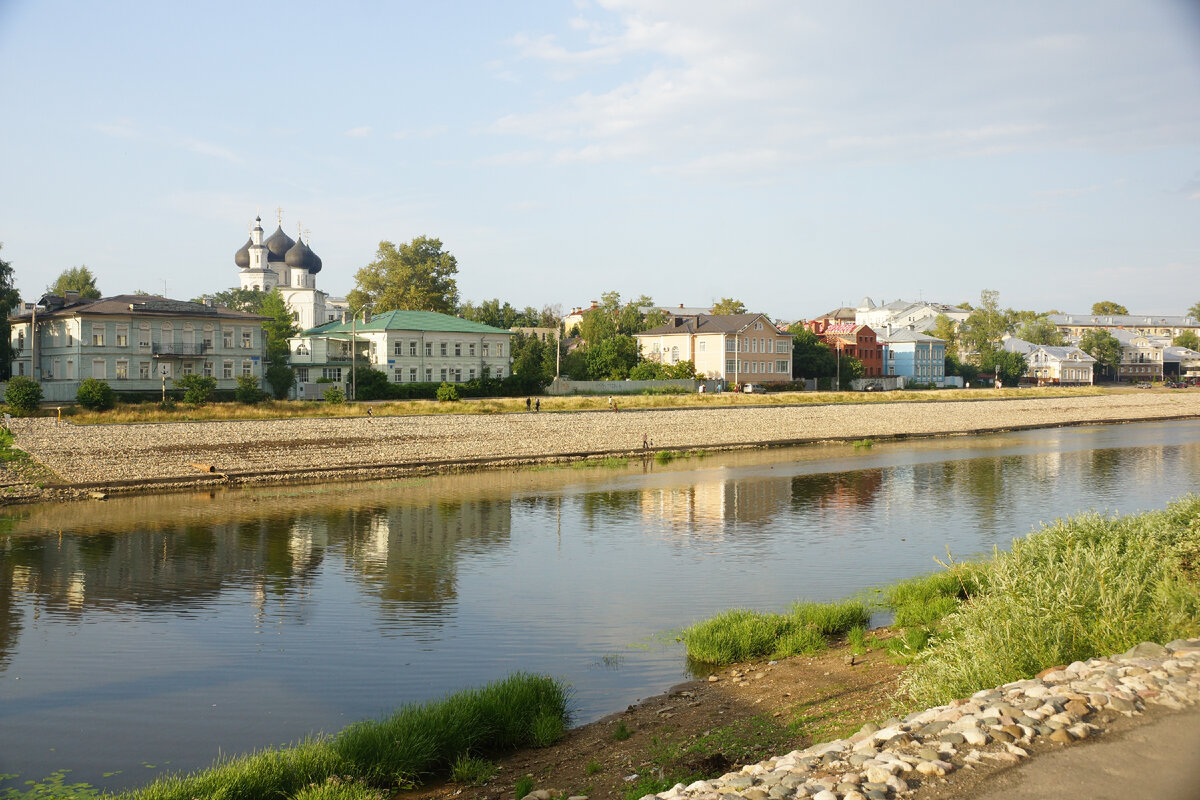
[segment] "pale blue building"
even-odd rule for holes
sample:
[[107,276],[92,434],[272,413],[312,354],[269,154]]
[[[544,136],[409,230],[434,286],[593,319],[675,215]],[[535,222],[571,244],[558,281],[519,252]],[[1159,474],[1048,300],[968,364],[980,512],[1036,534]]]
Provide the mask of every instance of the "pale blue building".
[[902,329],[880,336],[880,341],[886,344],[885,359],[885,375],[905,377],[907,382],[931,384],[941,387],[945,384],[945,341],[927,334],[907,329]]

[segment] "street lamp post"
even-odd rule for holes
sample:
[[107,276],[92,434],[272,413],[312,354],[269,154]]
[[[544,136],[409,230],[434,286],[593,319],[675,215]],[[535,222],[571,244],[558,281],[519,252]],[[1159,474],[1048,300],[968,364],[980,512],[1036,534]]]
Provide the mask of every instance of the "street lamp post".
[[351,400],[357,400],[356,388],[357,337],[356,328],[357,317],[359,312],[364,312],[364,325],[365,323],[365,312],[373,304],[369,303],[364,303],[360,308],[353,312],[352,317],[351,363]]

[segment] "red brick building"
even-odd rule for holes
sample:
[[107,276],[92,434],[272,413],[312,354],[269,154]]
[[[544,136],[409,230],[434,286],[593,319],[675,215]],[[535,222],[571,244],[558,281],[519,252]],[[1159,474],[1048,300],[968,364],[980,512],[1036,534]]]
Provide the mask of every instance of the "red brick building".
[[859,325],[848,322],[828,322],[822,318],[804,323],[806,327],[824,340],[829,347],[836,352],[856,358],[864,365],[863,377],[875,377],[884,375],[883,345],[879,342],[873,329],[865,325]]

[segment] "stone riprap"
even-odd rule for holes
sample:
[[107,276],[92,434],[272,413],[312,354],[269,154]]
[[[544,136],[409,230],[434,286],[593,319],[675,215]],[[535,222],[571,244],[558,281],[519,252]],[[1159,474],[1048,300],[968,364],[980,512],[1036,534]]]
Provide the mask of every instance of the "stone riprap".
[[1144,643],[1121,655],[1075,663],[1043,673],[1041,677],[1015,682],[882,724],[868,724],[851,737],[817,745],[745,767],[715,779],[676,787],[641,800],[785,800],[802,797],[817,800],[883,800],[912,794],[923,785],[971,765],[1016,763],[1030,756],[1033,745],[1046,742],[1066,744],[1102,734],[1120,715],[1140,715],[1150,704],[1177,710],[1200,703],[1200,638],[1162,644]]
[[1200,389],[1158,393],[1038,398],[1032,389],[1028,399],[781,406],[730,406],[654,410],[442,415],[366,418],[298,418],[278,420],[79,426],[46,418],[13,420],[16,444],[72,484],[197,477],[193,463],[211,464],[217,472],[233,475],[284,471],[323,470],[368,473],[381,465],[412,465],[486,459],[524,461],[641,450],[644,436],[656,448],[716,448],[831,439],[853,440],[901,435],[931,435],[1034,426],[1200,416]]

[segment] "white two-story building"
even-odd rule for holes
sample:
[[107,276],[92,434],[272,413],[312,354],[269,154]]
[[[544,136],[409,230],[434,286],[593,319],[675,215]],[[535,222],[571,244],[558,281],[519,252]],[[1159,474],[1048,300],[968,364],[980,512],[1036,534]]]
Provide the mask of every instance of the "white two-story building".
[[216,306],[147,295],[121,295],[97,299],[82,299],[70,291],[66,297],[47,296],[40,307],[27,304],[9,319],[13,352],[12,375],[30,376],[41,384],[45,401],[74,401],[80,383],[89,377],[105,380],[118,392],[159,392],[164,377],[170,390],[173,378],[196,373],[216,378],[218,390],[235,390],[238,376],[263,377],[264,339],[261,324],[265,317]]

